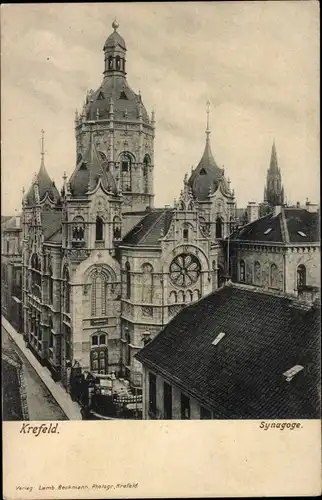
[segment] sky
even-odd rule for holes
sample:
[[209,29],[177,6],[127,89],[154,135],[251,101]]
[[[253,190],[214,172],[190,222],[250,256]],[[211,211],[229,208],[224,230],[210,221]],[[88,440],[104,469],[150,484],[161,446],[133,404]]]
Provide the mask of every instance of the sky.
[[238,207],[243,207],[250,201],[261,201],[274,138],[287,199],[291,203],[319,200],[319,6],[317,1],[306,1],[252,2],[201,2],[73,4],[23,4],[1,5],[2,78],[1,83],[2,167],[1,171],[2,215],[11,214],[21,209],[22,188],[28,189],[40,163],[41,129],[45,130],[45,161],[48,172],[60,189],[64,170],[70,177],[75,167],[75,151],[74,118],[76,109],[81,110],[87,89],[98,89],[102,80],[104,42],[113,30],[111,25],[115,17],[120,25],[118,31],[127,43],[127,79],[134,92],[141,91],[143,102],[149,113],[154,109],[156,114],[155,167],[155,206],[171,205],[182,189],[184,175],[198,164],[204,150],[206,121],[206,101],[210,100],[211,146],[217,164],[224,167],[235,191]]

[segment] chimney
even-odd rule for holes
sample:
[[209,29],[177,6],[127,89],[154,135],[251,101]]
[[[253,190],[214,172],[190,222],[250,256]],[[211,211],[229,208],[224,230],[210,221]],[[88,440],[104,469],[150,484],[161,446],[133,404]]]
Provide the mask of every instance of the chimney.
[[259,205],[255,202],[253,202],[249,201],[247,207],[248,223],[252,222],[258,219],[259,219]]
[[296,203],[296,208],[300,208],[300,203],[298,200]]
[[278,205],[274,206],[274,216],[275,216],[279,215],[282,211],[282,207],[281,205]]

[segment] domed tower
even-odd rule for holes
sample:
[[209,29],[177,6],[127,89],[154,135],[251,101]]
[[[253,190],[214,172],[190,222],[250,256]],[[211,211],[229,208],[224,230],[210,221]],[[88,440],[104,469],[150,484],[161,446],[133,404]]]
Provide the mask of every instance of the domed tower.
[[[105,173],[113,179],[117,193],[122,199],[122,212],[140,211],[153,206],[153,198],[154,142],[155,126],[154,113],[150,118],[144,106],[140,93],[135,93],[128,84],[126,77],[126,45],[124,40],[118,32],[118,24],[115,20],[112,25],[113,32],[107,39],[103,47],[104,55],[104,63],[103,80],[100,86],[96,91],[90,90],[87,94],[83,108],[81,113],[76,112],[75,124],[77,157],[79,164],[89,148],[90,139],[94,142],[99,155],[104,164]],[[83,173],[77,177],[77,184],[82,183],[81,177],[85,177]],[[88,161],[87,166],[88,171],[92,170],[92,165]],[[75,184],[75,174],[73,180]]]

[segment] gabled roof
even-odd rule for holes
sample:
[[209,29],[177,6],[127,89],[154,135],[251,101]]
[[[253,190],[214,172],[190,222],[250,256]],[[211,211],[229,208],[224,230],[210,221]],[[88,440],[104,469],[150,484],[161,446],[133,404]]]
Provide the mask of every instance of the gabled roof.
[[155,209],[150,212],[137,224],[127,234],[124,238],[121,244],[137,246],[160,246],[160,240],[162,233],[165,236],[170,226],[172,218],[172,209]]
[[[200,402],[213,409],[216,418],[319,418],[320,353],[320,309],[315,305],[308,311],[294,308],[292,298],[252,290],[236,285],[231,285],[222,288],[194,304],[185,308],[148,344],[135,357],[147,368],[163,377]],[[296,375],[291,382],[287,382],[282,374],[296,365],[304,366],[304,370]],[[221,333],[225,333],[217,344],[212,343]]]
[[15,216],[5,218],[5,219],[1,224],[1,231],[21,231],[21,218],[20,214]]
[[281,208],[281,212],[276,216],[272,213],[258,219],[237,230],[231,237],[230,240],[245,241],[267,242],[278,243],[308,243],[319,242],[319,217],[318,213],[310,212],[304,209],[290,208]]

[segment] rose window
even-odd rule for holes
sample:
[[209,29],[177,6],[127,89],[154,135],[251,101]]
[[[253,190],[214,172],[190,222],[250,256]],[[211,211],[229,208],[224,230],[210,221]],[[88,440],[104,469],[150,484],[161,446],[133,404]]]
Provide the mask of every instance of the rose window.
[[196,282],[200,274],[201,268],[199,260],[193,255],[189,254],[180,254],[174,258],[170,266],[170,278],[173,284],[182,287],[186,287],[190,286]]

